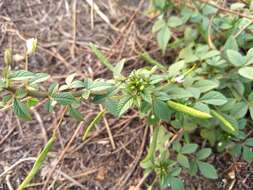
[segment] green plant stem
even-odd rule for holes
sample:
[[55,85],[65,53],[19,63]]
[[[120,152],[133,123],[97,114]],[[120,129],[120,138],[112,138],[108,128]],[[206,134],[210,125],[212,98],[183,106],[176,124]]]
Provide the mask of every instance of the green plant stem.
[[29,56],[27,52],[25,54],[25,70],[28,71],[28,62]]
[[[29,56],[26,50],[25,55],[25,70],[28,71],[28,66]],[[26,88],[28,85],[28,81],[24,81],[26,82],[24,84]]]
[[[27,89],[26,88],[28,96],[30,96],[36,98],[47,98],[49,97],[49,93],[45,91],[35,91]],[[10,87],[5,88],[5,90],[9,91],[15,94],[15,93],[18,89],[17,87],[13,87],[9,86]],[[82,95],[83,91],[84,90],[78,90],[80,91],[76,91],[72,92],[72,95],[76,97],[78,97]]]
[[189,133],[184,132],[186,133],[183,134],[184,138],[184,139],[186,143],[190,143],[190,137]]
[[150,160],[153,161],[153,158],[152,157],[154,154],[157,143],[157,141],[159,130],[159,126],[155,126],[155,128],[152,135],[152,140],[150,146],[150,147],[146,156],[143,160],[142,163],[144,163]]

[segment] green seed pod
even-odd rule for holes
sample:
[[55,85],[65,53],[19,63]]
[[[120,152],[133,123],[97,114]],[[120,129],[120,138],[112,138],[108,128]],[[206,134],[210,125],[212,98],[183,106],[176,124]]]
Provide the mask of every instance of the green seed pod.
[[234,135],[235,133],[236,135],[237,130],[236,126],[235,126],[231,123],[221,114],[214,110],[211,110],[211,114],[223,124],[222,126],[221,126],[223,130],[229,133]]
[[56,139],[56,137],[54,133],[53,135],[46,144],[42,151],[41,152],[36,159],[35,163],[34,164],[32,169],[23,181],[19,186],[17,189],[18,190],[24,190],[26,187],[37,173],[41,167],[49,152],[52,148]]
[[209,119],[213,117],[208,113],[204,112],[198,110],[182,104],[169,100],[167,103],[169,107],[179,112],[181,112],[197,118],[204,119]]
[[6,66],[7,66],[11,65],[12,61],[12,50],[10,49],[6,49],[4,53],[4,62]]

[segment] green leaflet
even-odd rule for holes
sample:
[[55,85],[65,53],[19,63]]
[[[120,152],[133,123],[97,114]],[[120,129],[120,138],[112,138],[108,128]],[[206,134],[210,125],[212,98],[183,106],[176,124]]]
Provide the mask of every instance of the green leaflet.
[[89,90],[92,94],[101,95],[109,93],[114,87],[114,84],[109,83],[101,80],[96,80],[91,82],[90,81],[89,87],[88,85],[87,90]]
[[243,67],[239,69],[238,72],[240,75],[248,79],[253,80],[253,67]]
[[243,154],[242,155],[244,160],[248,162],[252,162],[253,160],[253,153],[249,147],[245,146],[243,146]]
[[211,91],[201,97],[200,101],[207,104],[216,105],[224,105],[227,101],[226,97],[224,95],[217,91]]
[[36,75],[35,73],[33,77],[30,81],[29,80],[30,84],[34,84],[42,82],[48,80],[48,78],[51,77],[47,74],[45,73],[36,73]]
[[161,49],[163,53],[164,55],[168,44],[168,43],[172,36],[172,33],[169,27],[167,26],[165,26],[161,28],[157,34],[157,38],[158,44]]
[[175,77],[180,74],[181,70],[185,67],[185,62],[183,61],[180,61],[176,62],[171,65],[170,64],[169,70],[169,74],[168,72],[169,77]]
[[49,140],[42,151],[38,156],[34,164],[32,169],[24,180],[19,186],[17,190],[21,190],[25,189],[25,188],[30,182],[37,173],[41,167],[43,162],[47,156],[49,151],[50,151],[56,139],[55,133]]
[[153,109],[154,113],[156,116],[158,118],[165,121],[169,121],[171,113],[171,111],[167,105],[166,104],[166,103],[158,99],[154,99],[153,102]]
[[198,145],[194,143],[188,143],[190,144],[186,144],[182,147],[181,152],[181,153],[186,154],[191,154],[195,152],[196,152],[196,151],[198,147]]
[[30,79],[34,77],[35,75],[35,74],[29,71],[23,70],[17,70],[19,71],[15,71],[11,72],[10,76],[9,77],[10,80],[16,80],[18,81]]
[[105,56],[95,45],[91,43],[90,46],[91,51],[94,53],[101,63],[107,67],[110,71],[114,71],[114,67],[113,66]]
[[119,117],[123,115],[128,109],[132,107],[134,102],[133,103],[133,98],[129,97],[131,96],[125,96],[127,97],[122,97],[124,98],[120,99],[117,105],[117,116]]
[[17,99],[14,99],[13,104],[13,109],[15,114],[20,118],[24,120],[31,120],[32,118],[29,112],[29,110],[27,106]]
[[212,152],[212,149],[210,148],[204,148],[200,150],[199,150],[196,155],[198,160],[203,160],[210,156]]
[[199,161],[197,161],[198,166],[201,173],[201,174],[207,178],[212,179],[217,179],[218,177],[217,172],[213,165],[210,164],[205,162]]
[[167,24],[169,25],[167,26],[174,28],[179,26],[183,24],[183,22],[182,18],[181,18],[177,16],[171,16],[169,19]]
[[140,56],[143,60],[152,65],[155,65],[156,66],[163,71],[167,70],[166,69],[166,67],[154,59],[146,52],[142,53]]
[[238,47],[237,42],[234,36],[233,35],[229,36],[229,37],[226,42],[224,48],[226,50],[231,49],[237,51],[238,51],[239,48]]
[[244,57],[238,52],[234,50],[230,49],[226,51],[226,54],[228,59],[230,63],[237,67],[244,65],[245,61]]
[[59,104],[64,105],[69,105],[77,102],[77,101],[73,95],[69,92],[62,92],[58,94],[53,96],[54,100],[56,100]]
[[121,77],[122,77],[122,74],[121,73],[124,67],[124,65],[126,61],[126,59],[123,59],[118,62],[113,70],[113,74],[114,78]]
[[83,121],[84,117],[80,112],[71,106],[70,105],[69,112],[70,116],[74,118],[79,121]]
[[174,87],[169,88],[167,91],[167,93],[171,99],[176,99],[189,98],[194,96],[192,92],[186,90],[186,89],[179,87],[174,86]]
[[168,179],[170,186],[171,184],[171,189],[174,190],[184,190],[184,185],[182,181],[183,180],[178,179],[180,178],[170,177],[169,180]]
[[184,155],[179,153],[177,156],[177,160],[181,166],[185,167],[186,168],[190,168],[190,166],[188,158]]

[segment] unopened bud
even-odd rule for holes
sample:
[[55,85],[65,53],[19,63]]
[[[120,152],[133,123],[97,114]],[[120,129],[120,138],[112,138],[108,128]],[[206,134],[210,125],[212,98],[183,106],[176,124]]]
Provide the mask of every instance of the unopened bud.
[[54,100],[51,102],[51,106],[55,106],[57,103],[58,102]]
[[184,76],[182,75],[178,76],[175,78],[175,80],[178,84],[179,83],[183,83],[184,81]]
[[12,50],[10,49],[6,49],[4,53],[4,62],[6,66],[10,65],[12,62]]
[[218,145],[220,147],[224,144],[221,142],[219,142]]
[[26,41],[27,54],[29,55],[35,52],[37,47],[37,39],[33,38],[31,38],[27,40]]
[[153,113],[150,118],[153,120],[155,119],[155,115]]

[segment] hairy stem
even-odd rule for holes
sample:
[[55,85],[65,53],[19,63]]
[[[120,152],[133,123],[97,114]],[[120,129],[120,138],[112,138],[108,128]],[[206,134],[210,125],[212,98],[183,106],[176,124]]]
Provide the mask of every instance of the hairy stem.
[[[49,93],[45,91],[35,91],[27,89],[26,88],[28,96],[34,97],[37,98],[47,98],[49,97]],[[18,89],[17,87],[10,87],[12,86],[5,88],[5,90],[9,91],[15,94]],[[84,90],[81,90],[77,91],[71,92],[73,96],[78,97],[82,95],[83,91]]]

